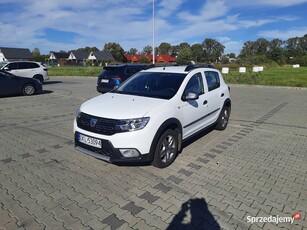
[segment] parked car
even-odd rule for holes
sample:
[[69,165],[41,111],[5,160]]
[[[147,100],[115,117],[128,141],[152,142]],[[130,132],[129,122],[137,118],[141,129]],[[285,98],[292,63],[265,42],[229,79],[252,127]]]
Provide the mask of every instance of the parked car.
[[30,78],[20,77],[4,71],[0,69],[0,96],[16,95],[20,94],[28,96],[36,94],[41,92],[42,90],[42,84],[39,80]]
[[123,82],[128,78],[134,74],[142,70],[146,69],[150,67],[149,65],[141,64],[122,64],[118,65],[111,65],[103,67],[103,71],[99,74],[97,82],[97,91],[101,93],[104,93],[112,90]]
[[0,66],[0,69],[18,76],[24,77],[37,79],[42,82],[43,82],[49,79],[48,75],[48,71],[47,69],[42,63],[29,61],[13,61],[11,62],[2,62]]
[[220,72],[213,68],[190,65],[190,66],[157,67],[138,72],[120,85],[117,89],[89,100],[81,105],[77,112],[74,122],[74,130],[75,146],[78,150],[95,157],[110,162],[150,162],[155,166],[161,168],[169,166],[175,159],[182,146],[182,142],[210,126],[214,126],[219,130],[224,130],[227,126],[231,110],[230,89],[225,83]]

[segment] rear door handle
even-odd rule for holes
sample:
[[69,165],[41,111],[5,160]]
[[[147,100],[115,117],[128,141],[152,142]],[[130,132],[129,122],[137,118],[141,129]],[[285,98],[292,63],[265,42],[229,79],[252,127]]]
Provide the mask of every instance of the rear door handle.
[[224,97],[224,93],[223,94],[222,92],[221,97]]
[[206,99],[203,103],[203,105],[206,105],[208,102]]

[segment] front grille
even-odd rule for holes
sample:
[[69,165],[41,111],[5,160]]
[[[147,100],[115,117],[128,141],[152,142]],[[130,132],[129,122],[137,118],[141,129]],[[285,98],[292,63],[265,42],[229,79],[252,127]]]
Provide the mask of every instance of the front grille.
[[107,135],[111,135],[115,134],[115,125],[117,121],[117,120],[112,119],[104,118],[97,117],[83,113],[82,112],[78,118],[77,116],[77,123],[78,127],[84,130],[99,134]]

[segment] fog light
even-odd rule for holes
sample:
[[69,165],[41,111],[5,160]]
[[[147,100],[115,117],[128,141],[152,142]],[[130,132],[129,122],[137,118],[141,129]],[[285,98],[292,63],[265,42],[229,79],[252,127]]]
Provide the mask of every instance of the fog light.
[[137,157],[141,154],[137,151],[139,150],[133,149],[119,149],[121,153],[124,157]]

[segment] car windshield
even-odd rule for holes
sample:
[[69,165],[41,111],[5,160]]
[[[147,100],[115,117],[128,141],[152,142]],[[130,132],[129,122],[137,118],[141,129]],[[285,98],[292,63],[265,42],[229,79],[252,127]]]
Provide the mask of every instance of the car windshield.
[[11,77],[16,76],[12,74],[1,70],[0,73],[0,77]]
[[186,75],[186,74],[175,73],[147,72],[139,72],[131,77],[125,82],[116,89],[111,93],[117,93],[133,95],[149,97],[165,99],[169,99],[173,97],[177,92],[180,86]]

